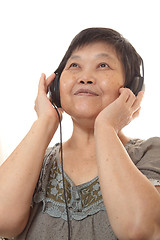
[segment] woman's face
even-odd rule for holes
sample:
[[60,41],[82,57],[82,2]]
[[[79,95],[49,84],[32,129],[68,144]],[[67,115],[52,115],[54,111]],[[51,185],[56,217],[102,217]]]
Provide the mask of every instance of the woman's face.
[[119,88],[123,86],[125,78],[124,71],[121,63],[113,47],[103,42],[97,42],[84,46],[73,52],[71,56],[68,60],[64,69],[61,75],[60,82],[60,89],[61,103],[63,110],[74,118],[90,118],[95,119],[100,112],[111,103],[119,96]]

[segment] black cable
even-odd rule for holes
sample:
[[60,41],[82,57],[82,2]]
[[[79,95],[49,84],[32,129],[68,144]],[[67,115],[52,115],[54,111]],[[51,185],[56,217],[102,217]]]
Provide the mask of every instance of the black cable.
[[65,188],[64,176],[63,163],[63,154],[62,139],[62,127],[60,114],[59,114],[57,106],[53,103],[53,105],[57,113],[59,119],[60,129],[60,141],[61,157],[61,167],[62,171],[63,187],[63,191],[65,200],[66,208],[67,217],[68,229],[68,240],[72,239],[70,238],[71,234],[70,229],[70,223],[69,214],[67,200]]

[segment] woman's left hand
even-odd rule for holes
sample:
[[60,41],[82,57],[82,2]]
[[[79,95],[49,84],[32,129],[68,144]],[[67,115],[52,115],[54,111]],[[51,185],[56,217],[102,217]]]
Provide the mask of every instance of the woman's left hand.
[[133,92],[130,89],[126,88],[120,88],[119,91],[120,95],[115,101],[110,104],[99,113],[96,119],[95,124],[100,123],[111,127],[114,128],[117,133],[124,127],[129,124],[132,120],[139,116],[140,109],[141,109],[140,105],[143,98],[144,93],[143,91],[139,92],[137,96],[135,96]]

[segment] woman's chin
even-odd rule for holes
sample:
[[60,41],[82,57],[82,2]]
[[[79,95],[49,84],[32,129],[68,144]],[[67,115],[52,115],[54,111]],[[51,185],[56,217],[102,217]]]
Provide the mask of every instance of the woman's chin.
[[91,118],[95,119],[99,113],[100,111],[99,109],[99,111],[95,108],[90,108],[79,106],[75,108],[71,108],[73,109],[69,112],[68,113],[70,116],[75,117],[81,119],[93,119]]

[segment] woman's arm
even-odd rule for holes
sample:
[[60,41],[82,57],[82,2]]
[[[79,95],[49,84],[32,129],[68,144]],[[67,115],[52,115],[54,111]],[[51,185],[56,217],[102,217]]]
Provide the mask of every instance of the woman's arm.
[[99,175],[100,182],[103,198],[112,227],[118,239],[137,239],[135,240],[142,239],[149,240],[156,239],[160,239],[160,196],[157,190],[141,172],[136,168],[120,140],[117,133],[134,118],[138,115],[140,103],[142,98],[142,93],[139,94],[137,98],[133,97],[131,92],[126,89],[121,92],[121,96],[116,101],[103,111],[100,114],[96,119],[95,128],[96,150]]
[[28,220],[32,198],[39,176],[41,169],[46,148],[51,140],[58,126],[58,119],[57,114],[47,97],[47,87],[52,80],[54,79],[55,75],[53,74],[47,79],[45,79],[45,75],[42,74],[39,85],[38,95],[36,100],[35,109],[37,111],[38,119],[35,121],[30,130],[18,146],[3,164],[0,168],[0,236],[4,236],[8,237],[15,236],[21,232],[24,228]]

